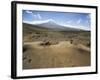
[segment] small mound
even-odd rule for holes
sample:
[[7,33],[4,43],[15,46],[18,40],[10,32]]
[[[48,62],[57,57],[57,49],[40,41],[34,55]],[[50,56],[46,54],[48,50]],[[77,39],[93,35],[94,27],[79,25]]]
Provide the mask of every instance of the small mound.
[[44,41],[39,44],[42,46],[47,46],[59,44],[59,42],[57,41]]
[[39,44],[43,46],[48,46],[52,44],[48,41],[46,41]]
[[23,52],[25,52],[33,47],[30,46],[32,45],[26,44],[24,44],[23,47]]

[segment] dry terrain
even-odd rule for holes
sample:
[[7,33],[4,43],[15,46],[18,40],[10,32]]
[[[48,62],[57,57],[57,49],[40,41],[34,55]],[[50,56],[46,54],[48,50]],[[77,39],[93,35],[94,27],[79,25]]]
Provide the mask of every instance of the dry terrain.
[[27,24],[23,24],[23,69],[28,69],[45,68],[50,68],[67,67],[73,67],[90,66],[91,64],[91,60],[90,43],[90,31],[56,31],[55,29],[55,31],[44,28],[42,28],[35,26]]

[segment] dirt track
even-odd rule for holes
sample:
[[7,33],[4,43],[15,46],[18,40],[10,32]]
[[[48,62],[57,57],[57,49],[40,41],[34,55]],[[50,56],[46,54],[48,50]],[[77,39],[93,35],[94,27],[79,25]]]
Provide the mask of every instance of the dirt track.
[[41,41],[39,43],[39,41],[37,42],[28,42],[24,43],[25,50],[23,56],[23,68],[26,69],[42,68],[50,68],[65,67],[75,67],[80,66],[78,67],[83,66],[90,66],[90,49],[87,47],[81,44],[76,45],[72,44],[68,41],[62,41],[55,45],[51,45],[43,46],[40,45]]

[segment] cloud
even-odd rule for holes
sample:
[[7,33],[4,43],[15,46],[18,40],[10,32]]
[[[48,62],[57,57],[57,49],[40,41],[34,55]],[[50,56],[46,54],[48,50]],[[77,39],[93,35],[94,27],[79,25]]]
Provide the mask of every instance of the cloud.
[[41,15],[38,13],[37,15],[38,19],[42,19]]
[[40,24],[50,22],[55,22],[55,20],[53,19],[47,19],[45,20],[41,20],[29,21],[24,21],[24,23],[33,24],[38,25],[36,24]]
[[26,13],[31,14],[32,14],[32,11],[26,10]]
[[90,24],[91,22],[91,15],[89,15],[91,14],[87,15],[86,19],[87,17],[87,21],[86,22]]
[[75,23],[80,24],[80,21],[81,23],[82,19],[77,19],[79,20]]
[[90,20],[91,19],[91,15],[89,15],[91,14],[87,15],[87,19]]
[[70,25],[63,25],[66,27],[70,26],[68,27],[73,28],[85,30],[89,30],[90,32],[90,28],[89,27],[81,26],[79,25],[75,26],[68,24]]
[[24,11],[29,15],[33,17],[33,12],[29,10]]
[[37,18],[37,15],[33,15],[34,18]]
[[66,24],[71,24],[72,22],[72,20],[70,20],[66,22],[68,23]]
[[38,12],[37,14],[33,14],[33,18],[41,20],[42,18],[42,17]]
[[33,18],[41,20],[42,18],[40,14],[38,13],[33,13],[32,11],[28,10],[25,11],[25,12],[33,17]]

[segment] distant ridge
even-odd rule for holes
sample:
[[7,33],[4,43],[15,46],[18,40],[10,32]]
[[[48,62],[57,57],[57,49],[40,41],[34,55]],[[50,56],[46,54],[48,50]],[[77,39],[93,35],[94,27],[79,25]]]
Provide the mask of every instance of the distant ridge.
[[34,23],[30,22],[31,23],[27,22],[23,22],[23,24],[31,25],[31,26],[39,28],[43,28],[57,31],[84,31],[86,30],[76,28],[68,27],[69,26],[66,27],[62,25],[57,24],[54,20],[50,19],[51,20],[44,21],[46,22],[42,21],[39,23],[40,22],[35,23],[34,21]]
[[48,20],[44,20],[32,21],[23,21],[23,23],[31,24],[32,25],[36,25],[41,27],[45,27],[49,29],[53,29],[57,30],[57,29],[61,30],[65,30],[67,26],[68,31],[69,30],[73,30],[72,31],[74,30],[79,31],[81,30],[86,31],[91,31],[87,28],[88,27],[78,26],[65,25],[58,23],[54,20],[52,19],[46,19]]

